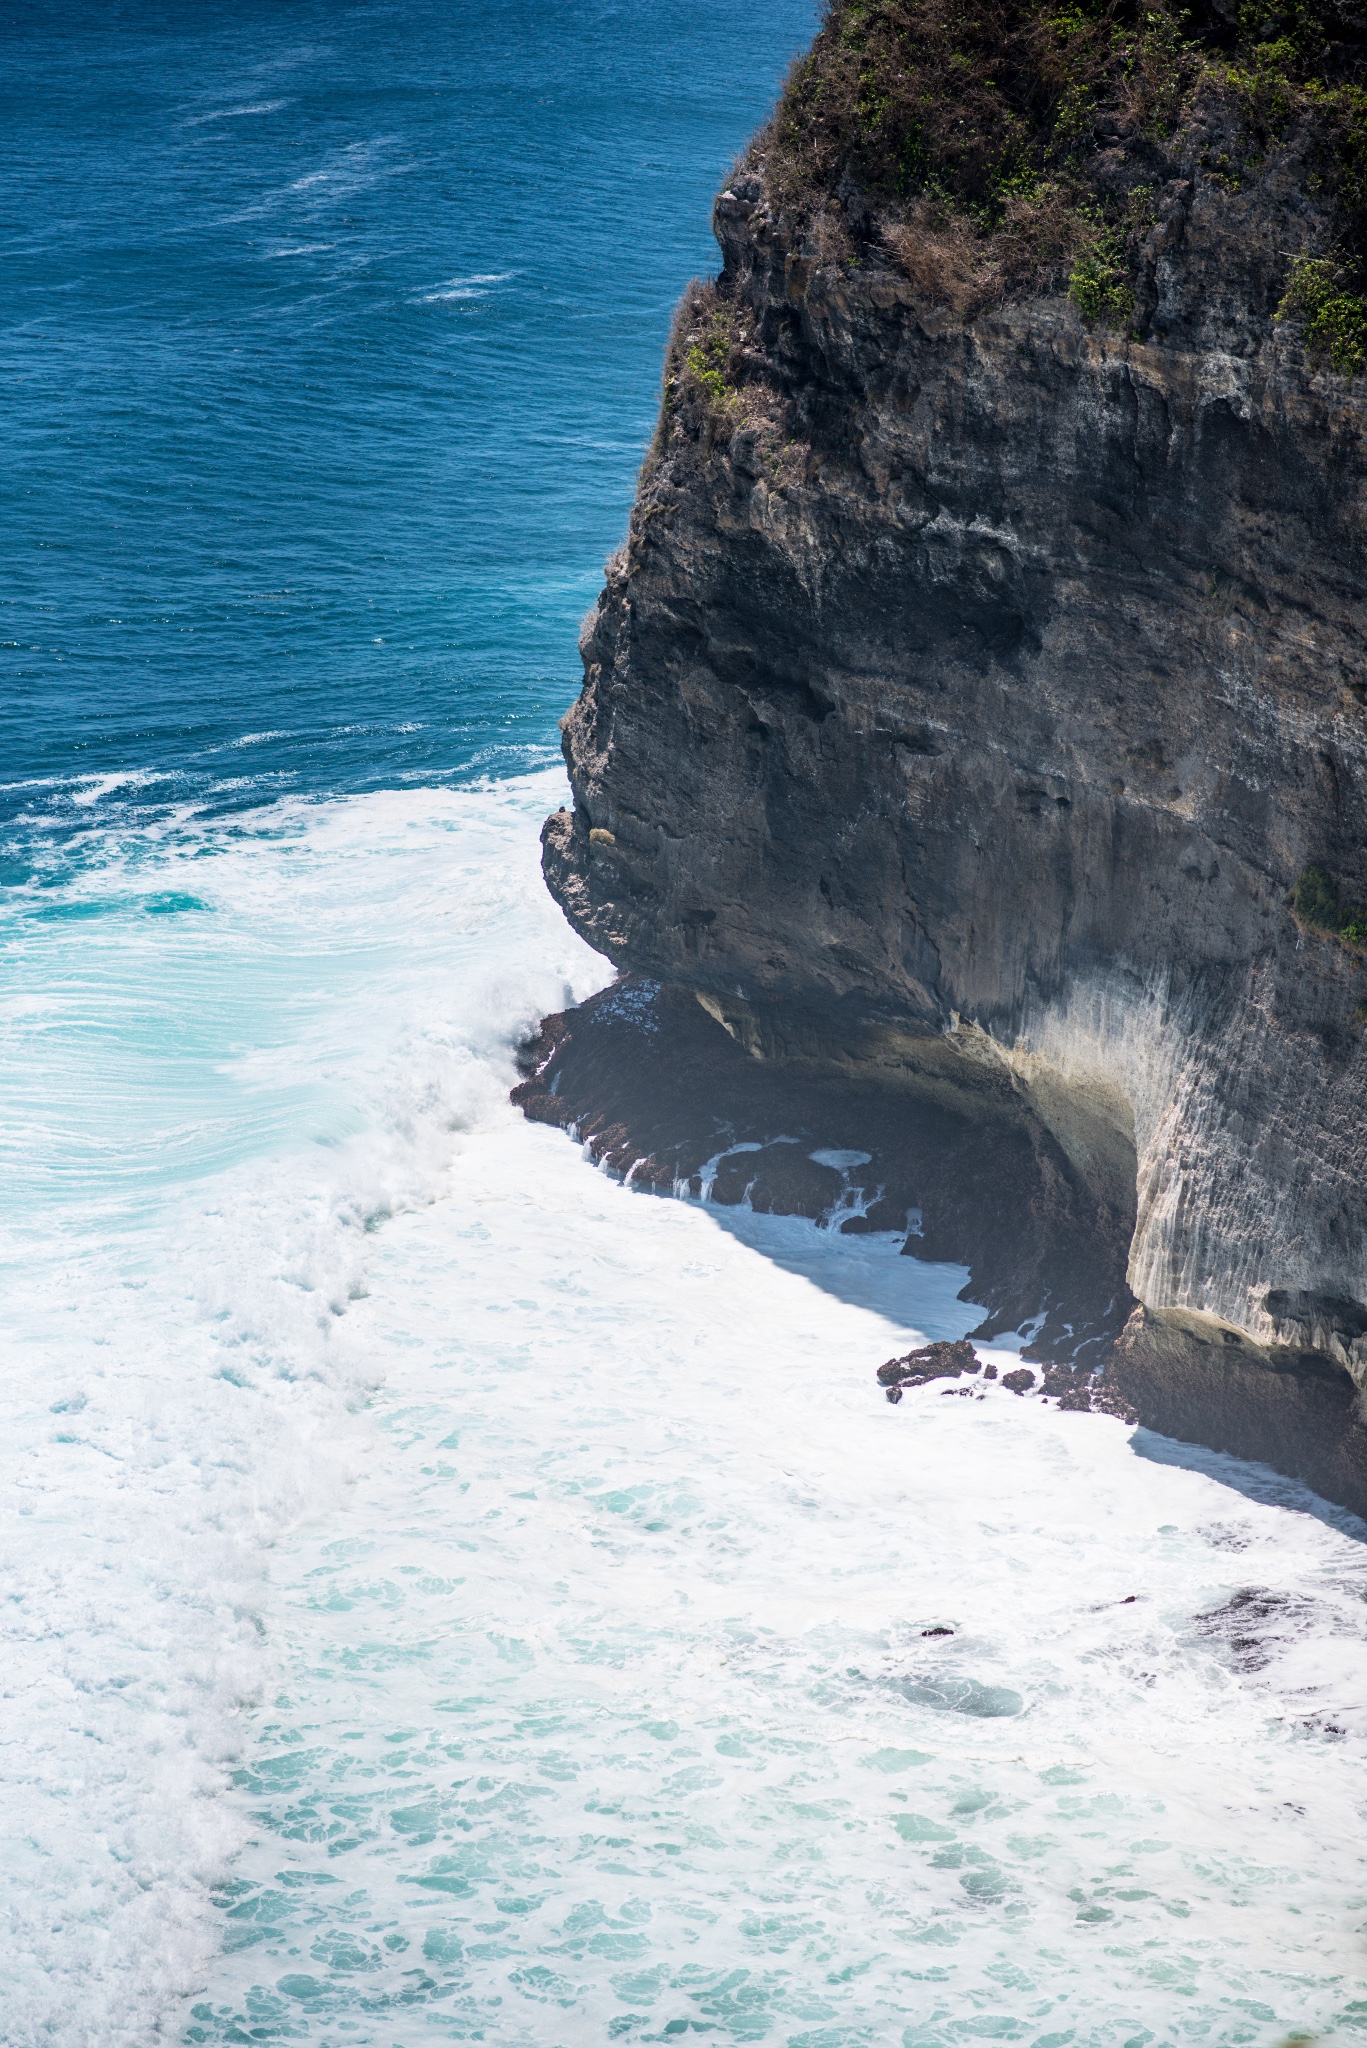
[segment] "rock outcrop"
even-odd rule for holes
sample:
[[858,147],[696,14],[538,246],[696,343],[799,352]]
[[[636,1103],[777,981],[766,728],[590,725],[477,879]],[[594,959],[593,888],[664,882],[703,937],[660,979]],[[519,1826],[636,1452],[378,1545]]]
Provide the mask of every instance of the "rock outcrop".
[[1296,321],[1276,319],[1294,257],[1326,246],[1333,223],[1294,141],[1228,176],[1233,116],[1215,93],[1154,159],[1129,317],[1107,328],[1056,287],[955,305],[854,197],[789,206],[761,149],[716,202],[722,274],[683,308],[628,537],[582,639],[586,686],[563,728],[575,803],[544,830],[546,879],[575,927],[623,968],[683,994],[760,1076],[801,1073],[922,1105],[991,1105],[990,1121],[1057,1165],[1059,1230],[1094,1216],[1086,1292],[1103,1294],[1110,1238],[1115,1326],[1139,1303],[1119,1348],[1126,1399],[1158,1426],[1270,1460],[1367,1510],[1367,1436],[1358,1417],[1367,1371],[1367,973],[1361,947],[1292,913],[1296,879],[1312,868],[1348,901],[1367,901],[1367,388],[1308,355]]

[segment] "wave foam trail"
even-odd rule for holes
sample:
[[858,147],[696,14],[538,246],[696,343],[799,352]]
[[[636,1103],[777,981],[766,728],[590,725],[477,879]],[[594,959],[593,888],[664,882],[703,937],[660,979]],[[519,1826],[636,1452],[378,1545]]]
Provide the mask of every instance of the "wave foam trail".
[[[277,807],[218,830],[105,830],[62,888],[21,892],[4,932],[10,994],[3,1017],[9,1207],[1,1243],[7,1331],[3,1571],[6,1593],[3,1885],[11,1935],[4,2041],[148,2041],[203,1973],[216,1939],[208,1891],[244,1837],[244,1817],[223,1801],[224,1777],[277,1654],[265,1613],[269,1548],[300,1519],[336,1509],[370,1437],[359,1413],[381,1366],[352,1329],[379,1221],[437,1196],[461,1143],[504,1102],[517,1024],[597,984],[604,970],[546,905],[525,854],[557,778],[515,787]],[[74,923],[49,915],[55,907],[93,911]]]

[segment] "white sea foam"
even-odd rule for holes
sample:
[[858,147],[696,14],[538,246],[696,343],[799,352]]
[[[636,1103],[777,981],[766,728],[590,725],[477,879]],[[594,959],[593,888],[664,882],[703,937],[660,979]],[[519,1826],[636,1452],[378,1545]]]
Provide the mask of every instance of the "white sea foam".
[[610,1184],[551,1133],[509,1125],[472,1138],[440,1206],[395,1221],[355,1317],[389,1370],[372,1414],[380,1435],[345,1511],[292,1541],[273,1563],[285,1683],[257,1724],[243,1795],[259,1832],[238,1862],[227,1956],[194,2008],[205,2041],[258,2025],[308,2025],[311,2038],[416,2044],[476,2036],[543,2048],[699,2026],[735,2038],[810,2043],[1260,2041],[1348,2016],[1361,1994],[1361,1549],[1304,1510],[1256,1502],[1205,1474],[1137,1459],[1121,1424],[1040,1410],[1000,1390],[929,1389],[893,1410],[878,1400],[871,1368],[910,1337],[962,1331],[961,1271],[912,1266],[880,1241],[817,1234],[809,1225],[656,1201]]
[[187,118],[182,125],[187,126],[203,125],[223,120],[235,119],[266,114],[281,110],[292,103],[289,99],[280,98],[271,100],[219,109],[203,114]]
[[90,808],[117,791],[147,786],[159,779],[154,771],[132,770],[104,774],[79,780],[71,791],[70,800],[78,808]]
[[413,304],[425,304],[487,297],[489,287],[512,280],[516,272],[492,274],[476,274],[451,279],[419,297]]
[[399,137],[378,137],[368,141],[353,143],[331,152],[321,167],[292,181],[288,188],[291,193],[310,192],[319,187],[327,187],[329,197],[349,195],[371,188],[377,183],[415,168],[411,162],[387,163],[382,161],[383,153],[394,146]]
[[546,2048],[704,2031],[803,2047],[1256,2042],[1363,2021],[1363,1530],[1271,1475],[1131,1436],[1108,1418],[1061,1415],[979,1382],[881,1402],[872,1368],[913,1338],[963,1330],[962,1271],[898,1258],[894,1242],[632,1193],[506,1106],[516,1030],[603,978],[540,892],[534,832],[562,785],[551,773],[485,790],[390,794],[107,835],[81,897],[103,915],[15,927],[1,1069],[32,1143],[9,1154],[6,1721],[7,2043],[293,2038],[412,2048],[463,2037]]
[[286,209],[293,209],[301,195],[305,196],[305,215],[311,201],[326,206],[366,191],[393,177],[404,175],[418,167],[413,160],[385,161],[385,153],[401,139],[391,136],[359,141],[328,152],[322,165],[253,202],[218,217],[223,226],[258,220]]

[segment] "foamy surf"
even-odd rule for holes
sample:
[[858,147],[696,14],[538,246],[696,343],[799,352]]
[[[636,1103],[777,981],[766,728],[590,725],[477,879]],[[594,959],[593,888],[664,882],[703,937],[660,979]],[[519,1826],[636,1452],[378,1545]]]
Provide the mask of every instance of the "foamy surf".
[[365,1434],[352,1418],[373,1385],[375,1363],[352,1340],[350,1314],[383,1219],[436,1198],[464,1135],[504,1108],[509,1028],[594,986],[604,971],[543,899],[529,854],[539,813],[561,784],[543,775],[521,786],[281,805],[211,827],[183,814],[149,826],[113,814],[10,900],[4,928],[8,989],[3,1015],[7,1212],[0,1244],[6,1301],[6,1688],[4,1889],[12,1939],[3,2039],[132,2042],[161,2037],[209,1966],[219,1931],[208,1897],[243,1835],[224,1777],[276,1653],[264,1615],[264,1559],[284,1529],[336,1507]]
[[[961,1331],[960,1272],[896,1259],[887,1243],[638,1195],[609,1182],[553,1133],[509,1123],[471,1139],[443,1202],[388,1229],[355,1319],[387,1379],[370,1413],[379,1437],[344,1511],[283,1547],[271,1566],[284,1662],[280,1694],[258,1718],[237,1793],[254,1834],[223,1897],[228,1951],[193,2013],[200,2040],[289,2025],[320,2041],[564,2043],[713,2031],[723,2038],[811,2043],[1258,2041],[1355,2019],[1364,1903],[1359,1828],[1362,1551],[1311,1513],[1257,1504],[1204,1474],[1138,1459],[1118,1422],[1059,1414],[992,1388],[881,1402],[871,1369],[912,1335]],[[1260,1586],[1262,1622],[1239,1600]]]
[[[5,2041],[428,2043],[466,2038],[545,2047],[701,2031],[786,2045],[1262,2041],[1362,2023],[1362,1530],[1283,1483],[1157,1444],[1160,1463],[1109,1418],[1063,1415],[986,1386],[882,1402],[872,1369],[914,1338],[963,1331],[962,1271],[898,1258],[894,1242],[633,1193],[506,1105],[518,1031],[606,976],[541,892],[535,832],[563,785],[550,773],[507,785],[277,805],[225,824],[122,825],[111,811],[64,882],[29,892],[12,927],[5,1075],[28,1091],[30,1145],[13,1152],[8,1240],[6,1884],[14,1937]],[[44,915],[54,892],[103,909],[74,926]]]

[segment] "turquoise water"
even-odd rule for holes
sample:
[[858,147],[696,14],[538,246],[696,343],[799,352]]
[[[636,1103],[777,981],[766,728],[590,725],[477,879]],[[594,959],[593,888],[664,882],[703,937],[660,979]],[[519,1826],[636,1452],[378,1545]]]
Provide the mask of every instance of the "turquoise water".
[[674,296],[711,259],[709,197],[812,23],[800,6],[707,6],[38,9],[7,23],[6,537],[0,1056],[4,1701],[0,1733],[5,2048],[302,2040],[321,2048],[574,2048],[692,2036],[817,2048],[1275,2043],[1297,2028],[1351,2042],[1367,2031],[1363,1527],[1283,1480],[985,1388],[880,1401],[872,1369],[914,1337],[963,1331],[962,1271],[898,1258],[896,1242],[633,1194],[506,1103],[519,1033],[608,978],[539,886],[536,828],[564,792],[554,722],[575,691],[574,630],[623,527]]

